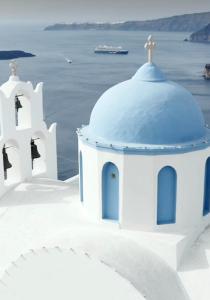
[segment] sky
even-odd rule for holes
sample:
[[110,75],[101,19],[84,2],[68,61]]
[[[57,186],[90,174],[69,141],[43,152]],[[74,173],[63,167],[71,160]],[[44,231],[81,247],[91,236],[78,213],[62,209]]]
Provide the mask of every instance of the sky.
[[82,22],[87,21],[106,22],[104,21],[113,22],[131,20],[145,20],[187,13],[210,11],[210,0],[0,0],[0,21],[7,22],[23,22],[25,21],[49,23],[62,22]]

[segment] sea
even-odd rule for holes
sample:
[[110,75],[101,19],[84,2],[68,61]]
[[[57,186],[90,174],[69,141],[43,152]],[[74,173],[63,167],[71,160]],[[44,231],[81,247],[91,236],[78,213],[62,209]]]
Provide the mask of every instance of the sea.
[[[64,180],[78,174],[77,145],[76,129],[83,124],[88,124],[91,111],[99,97],[110,87],[131,77],[141,65],[146,62],[147,57],[144,45],[148,35],[152,34],[157,43],[154,55],[154,62],[161,67],[169,79],[175,81],[191,91],[198,102],[204,114],[206,123],[210,125],[210,81],[206,81],[201,77],[205,64],[210,62],[210,44],[184,42],[185,37],[189,37],[189,33],[165,32],[125,31],[44,31],[44,25],[38,25],[0,24],[0,50],[21,50],[33,53],[37,57],[17,59],[18,71],[21,80],[30,81],[35,85],[39,82],[44,82],[44,117],[48,127],[52,122],[57,122],[58,169],[59,179]],[[106,55],[94,54],[94,48],[99,45],[121,46],[129,50],[129,54],[124,56],[116,55]],[[8,61],[0,61],[0,85],[8,80],[9,74]],[[74,63],[70,64],[64,58],[70,58]]]

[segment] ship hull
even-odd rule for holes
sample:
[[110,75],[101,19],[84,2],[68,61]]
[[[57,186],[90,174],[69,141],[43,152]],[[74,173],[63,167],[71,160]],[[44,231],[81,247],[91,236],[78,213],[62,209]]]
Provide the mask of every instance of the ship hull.
[[127,55],[129,51],[125,50],[114,51],[110,50],[95,50],[94,52],[97,54],[110,54],[123,55]]

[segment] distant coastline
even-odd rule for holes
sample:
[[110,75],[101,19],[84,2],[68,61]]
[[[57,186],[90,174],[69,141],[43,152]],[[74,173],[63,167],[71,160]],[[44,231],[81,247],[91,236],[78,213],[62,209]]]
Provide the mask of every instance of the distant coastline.
[[210,43],[210,22],[209,24],[197,31],[191,34],[189,40],[191,42],[209,43]]
[[28,57],[32,57],[36,56],[34,54],[19,50],[10,50],[6,51],[0,51],[0,60],[7,60],[19,58]]
[[185,32],[193,32],[198,30],[205,26],[209,23],[210,19],[210,12],[204,12],[202,13],[197,13],[181,15],[158,19],[154,20],[142,21],[128,21],[120,23],[84,23],[56,24],[48,26],[43,30],[50,31],[76,30],[124,30],[129,31],[133,30],[152,31]]

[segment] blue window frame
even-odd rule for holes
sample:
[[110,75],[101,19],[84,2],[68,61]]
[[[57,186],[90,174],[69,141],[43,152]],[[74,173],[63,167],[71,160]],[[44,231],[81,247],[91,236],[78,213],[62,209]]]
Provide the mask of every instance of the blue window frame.
[[119,172],[117,167],[113,163],[109,162],[104,165],[102,172],[102,215],[103,219],[115,220],[119,220]]
[[158,186],[157,213],[157,225],[174,223],[176,222],[176,197],[177,181],[177,177],[176,172],[172,167],[168,166],[162,168],[159,173],[158,176]]
[[203,211],[203,215],[205,215],[209,213],[210,211],[210,158],[208,158],[206,162],[205,169],[204,186],[204,200]]

